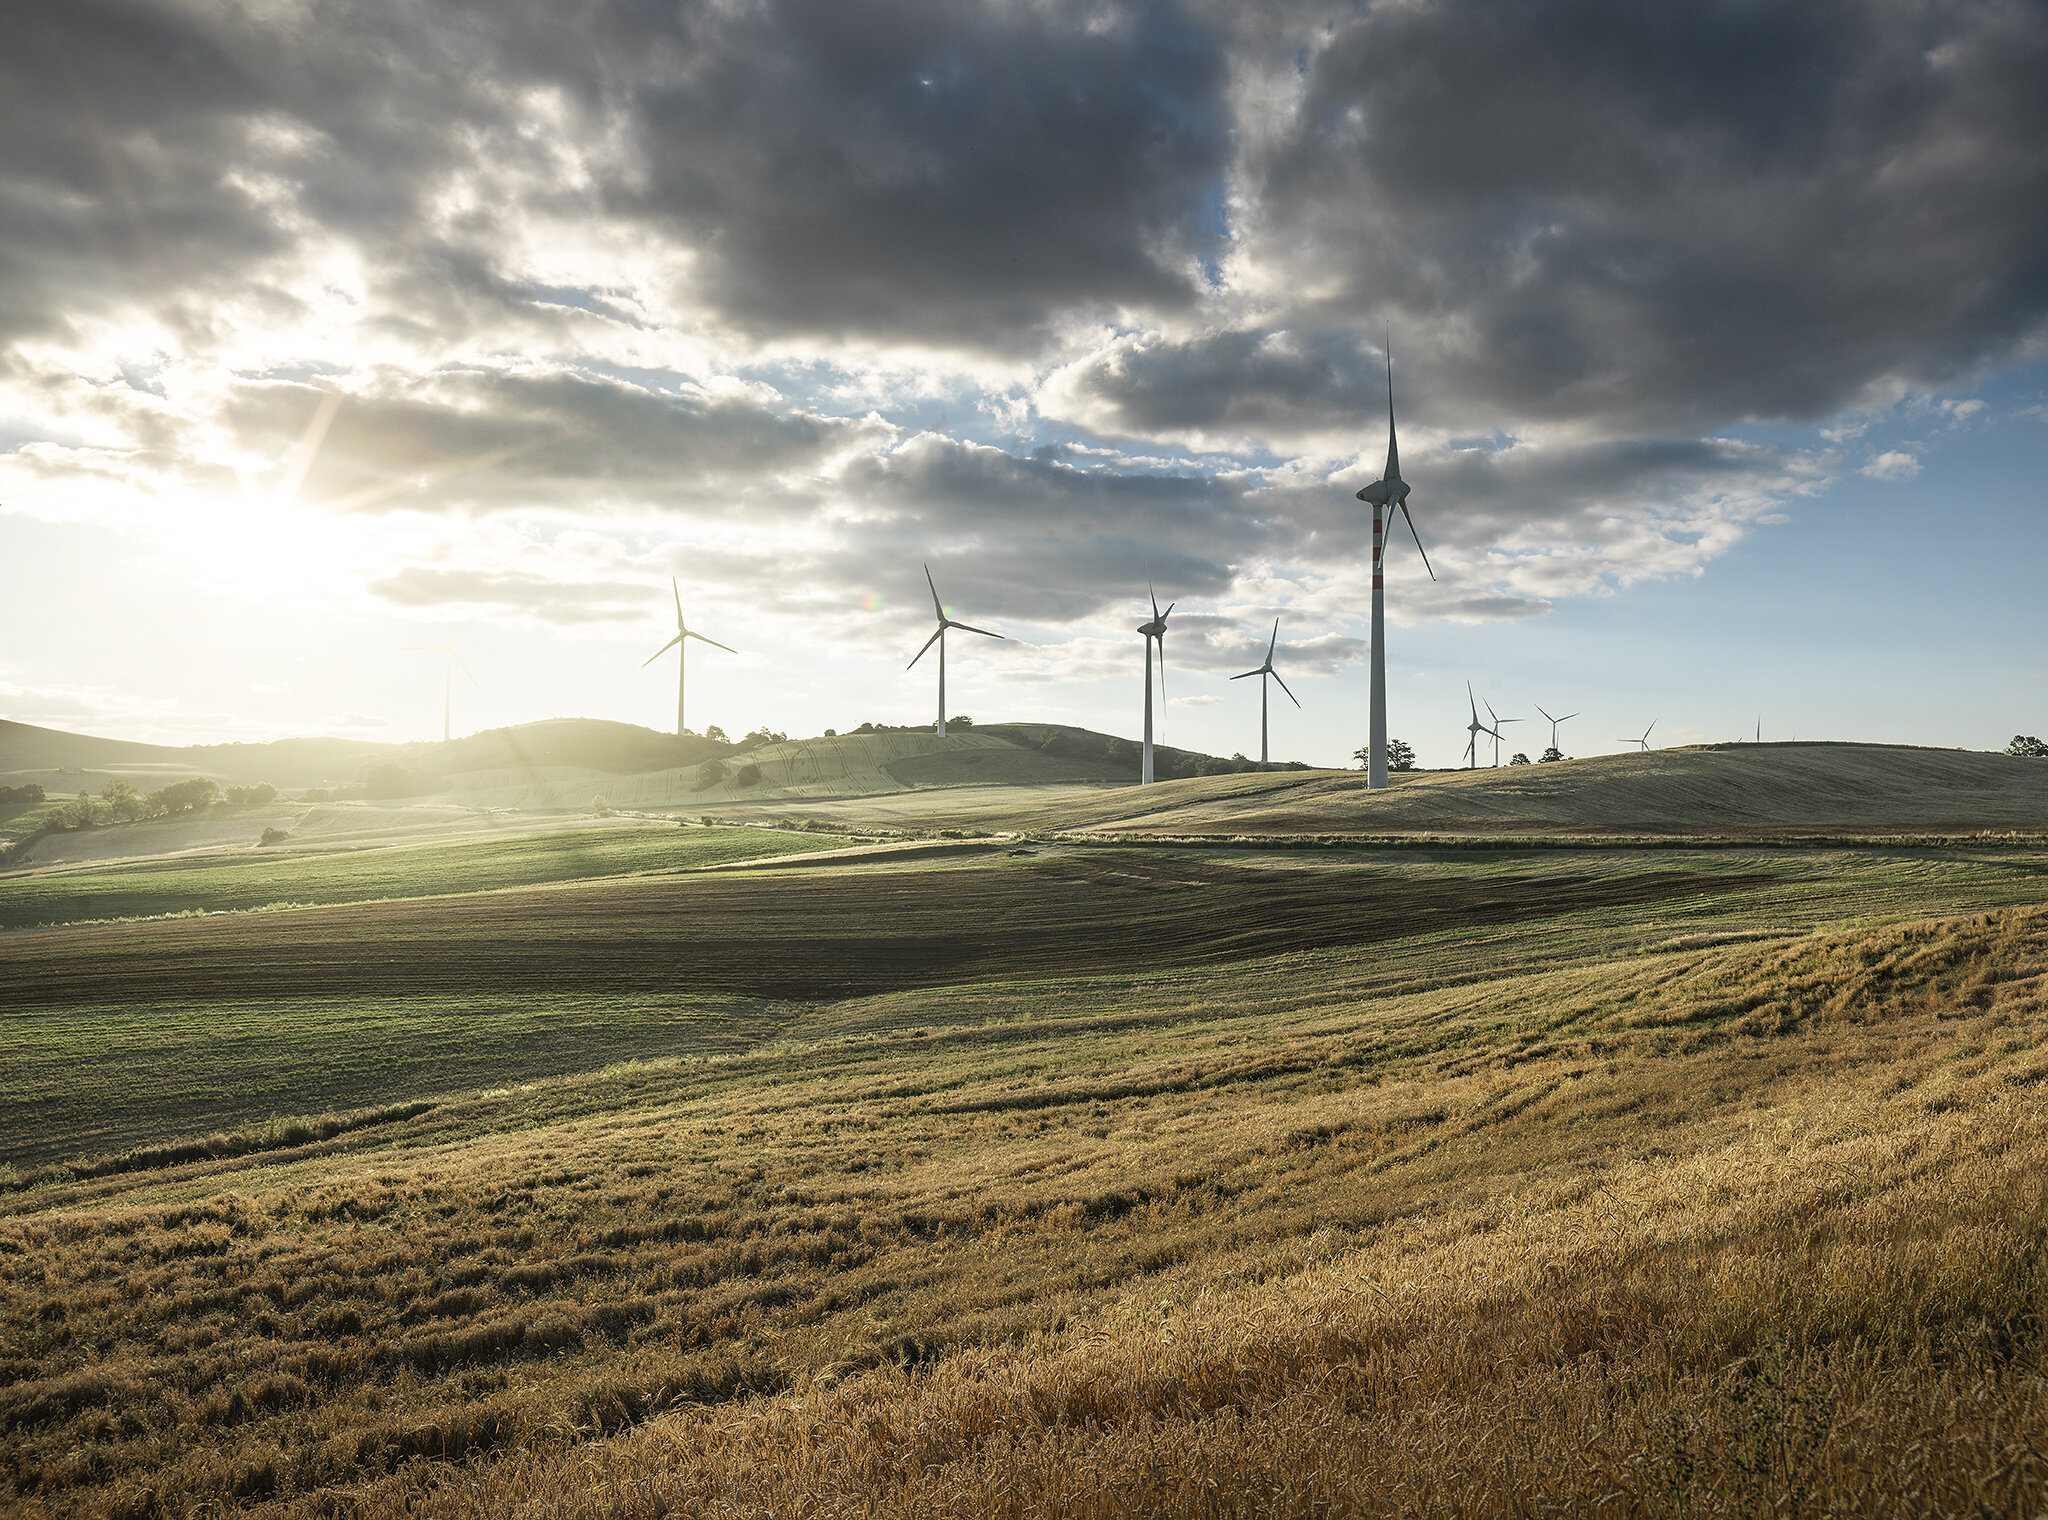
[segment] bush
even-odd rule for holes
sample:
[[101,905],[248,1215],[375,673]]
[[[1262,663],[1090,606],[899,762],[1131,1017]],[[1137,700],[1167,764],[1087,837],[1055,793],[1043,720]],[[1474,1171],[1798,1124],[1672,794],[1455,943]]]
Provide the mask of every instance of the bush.
[[31,803],[40,804],[46,800],[45,790],[39,783],[28,783],[23,785],[0,787],[0,805],[15,803]]
[[2004,752],[2009,755],[2026,758],[2048,758],[2048,744],[2037,737],[2016,734]]
[[743,788],[757,785],[761,779],[761,772],[757,765],[749,763],[740,767],[733,779],[733,784],[737,787]]
[[324,803],[330,800],[330,792],[324,788],[313,788],[302,792],[300,800],[309,803]]
[[707,790],[720,784],[725,779],[726,769],[723,761],[716,759],[710,759],[701,764],[694,775],[692,789],[698,791]]
[[259,843],[264,847],[281,843],[290,838],[290,832],[276,827],[266,827],[262,832]]
[[267,782],[247,786],[227,787],[223,800],[234,805],[261,805],[275,801],[278,796],[277,787]]
[[152,811],[167,814],[203,810],[219,799],[220,791],[217,783],[207,778],[194,778],[169,785],[149,795],[148,802]]

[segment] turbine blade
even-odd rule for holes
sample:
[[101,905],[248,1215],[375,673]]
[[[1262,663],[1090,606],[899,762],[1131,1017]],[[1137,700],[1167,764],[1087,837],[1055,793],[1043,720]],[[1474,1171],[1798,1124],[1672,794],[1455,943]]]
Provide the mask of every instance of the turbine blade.
[[1003,640],[1006,636],[998,634],[953,620],[947,619],[945,625]]
[[737,654],[737,651],[695,632],[690,632],[678,636],[678,643],[682,637],[692,638],[729,652]]
[[1253,676],[1258,676],[1268,673],[1265,667],[1260,668],[1230,677],[1231,680],[1244,679]]
[[1477,724],[1476,707],[1477,709],[1476,699],[1473,695],[1470,682],[1468,680],[1468,702],[1471,707],[1471,715],[1473,724]]
[[1391,374],[1391,335],[1389,326],[1386,336],[1386,362],[1389,408],[1389,440],[1388,461],[1384,477],[1390,481],[1399,479],[1398,450],[1395,423],[1394,389]]
[[685,635],[679,633],[643,662],[643,668],[652,663],[666,653],[669,648],[674,647],[682,642]]
[[1164,648],[1163,632],[1157,636],[1158,644],[1158,672],[1162,704],[1167,700],[1167,691],[1165,673]]
[[1156,598],[1156,591],[1148,578],[1148,595],[1152,609],[1154,621],[1157,621],[1160,615]]
[[674,596],[677,619],[679,629],[684,628],[684,617],[680,602],[679,588],[674,577],[672,577],[672,592]]
[[929,569],[928,563],[924,568],[934,605],[935,613],[942,623],[945,619],[945,615]]
[[1298,708],[1302,705],[1287,686],[1283,678],[1278,675],[1277,671],[1273,671],[1269,669],[1267,673],[1272,675],[1273,679],[1281,685],[1282,689]]
[[906,670],[912,668],[942,635],[944,630],[943,622],[910,663],[906,666]]
[[1272,637],[1269,641],[1269,649],[1266,664],[1270,667],[1273,655],[1277,646],[1277,632],[1280,620],[1276,617]]
[[1159,621],[1163,624],[1166,618],[1169,617],[1177,603],[1170,602],[1164,613],[1159,614]]
[[451,647],[447,652],[458,667],[462,668],[465,674],[471,681],[474,686],[479,684],[471,671],[458,653]]
[[1571,719],[1582,714],[1576,712],[1565,716],[1552,721],[1560,723]]
[[1431,579],[1436,580],[1425,550],[1422,545],[1407,504],[1405,500],[1400,503],[1400,510],[1410,529]]
[[1554,723],[1561,721],[1549,714],[1536,703],[1539,714],[1547,721]]

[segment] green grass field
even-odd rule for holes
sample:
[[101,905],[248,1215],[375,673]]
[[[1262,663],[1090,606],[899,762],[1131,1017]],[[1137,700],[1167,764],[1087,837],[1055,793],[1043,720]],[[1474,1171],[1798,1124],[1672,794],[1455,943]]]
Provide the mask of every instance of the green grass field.
[[[1512,1513],[2035,1512],[2048,1500],[2048,1110],[2048,852],[2026,847],[1309,850],[1028,845],[1021,854],[684,875],[633,850],[715,843],[728,830],[639,831],[558,856],[531,838],[385,850],[325,908],[12,932],[0,940],[1,1113],[12,1170],[0,1195],[0,1493],[21,1514],[546,1515]],[[487,893],[402,900],[368,881],[440,885],[465,865],[517,874]],[[184,873],[163,862],[131,890],[171,892]],[[198,868],[217,907],[241,866]]]
[[634,873],[682,870],[734,861],[842,847],[847,842],[834,836],[737,827],[656,829],[623,825],[613,829],[535,831],[500,837],[320,852],[208,854],[102,867],[88,866],[0,878],[0,928],[257,908],[278,904],[329,904],[479,891]]

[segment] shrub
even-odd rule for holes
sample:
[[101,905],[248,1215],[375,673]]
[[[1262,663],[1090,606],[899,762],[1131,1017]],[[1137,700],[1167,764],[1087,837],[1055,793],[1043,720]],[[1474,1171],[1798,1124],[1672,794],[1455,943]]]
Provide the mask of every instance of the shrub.
[[275,827],[266,827],[262,832],[259,843],[264,847],[281,843],[290,838],[290,831]]
[[2026,758],[2048,758],[2048,743],[2035,736],[2015,735],[2005,752],[2010,755]]
[[749,763],[740,767],[733,779],[733,785],[744,788],[756,785],[761,781],[761,772],[757,765]]
[[692,789],[699,791],[707,790],[720,784],[725,779],[726,769],[723,761],[716,759],[710,759],[701,764],[694,775]]
[[190,811],[201,811],[219,799],[220,791],[217,783],[208,778],[194,778],[169,785],[151,794],[147,800],[153,811],[169,814]]
[[0,787],[0,805],[15,803],[43,803],[46,799],[44,788],[39,783],[28,783],[23,785]]
[[234,805],[261,805],[275,801],[279,795],[276,787],[270,783],[265,782],[247,786],[236,786],[227,788],[224,793],[224,801]]

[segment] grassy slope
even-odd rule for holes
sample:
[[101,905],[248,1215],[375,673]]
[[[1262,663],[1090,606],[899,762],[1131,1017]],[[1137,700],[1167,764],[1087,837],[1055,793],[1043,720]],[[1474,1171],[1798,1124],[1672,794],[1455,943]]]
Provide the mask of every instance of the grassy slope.
[[[1244,963],[876,995],[808,1009],[753,1049],[663,1054],[586,1076],[450,1097],[431,1112],[309,1146],[13,1194],[0,1227],[0,1342],[12,1348],[0,1404],[9,1479],[31,1514],[272,1498],[450,1515],[874,1512],[943,1514],[1341,1512],[1345,1497],[1498,1513],[1534,1495],[1631,1514],[1762,1511],[1803,1484],[1809,1503],[2039,1507],[2048,1468],[2014,1456],[2039,1435],[2047,1128],[2034,1093],[2048,1074],[2048,910],[1809,933],[1800,926],[2048,896],[2024,855],[1804,854],[1772,886]],[[218,1069],[278,1060],[254,1025],[219,1041]],[[1505,893],[1529,863],[1465,863]],[[383,1050],[401,1036],[380,1014],[359,1043]],[[487,1449],[510,1455],[486,1469],[444,1466]]]
[[501,836],[325,852],[208,854],[0,877],[0,928],[297,904],[332,904],[489,890],[651,871],[669,871],[836,847],[843,842],[830,836],[744,828],[676,828],[624,824],[602,828],[531,830]]
[[1415,774],[1382,793],[1368,793],[1358,773],[1311,773],[1302,777],[1252,775],[1179,781],[1048,812],[1043,827],[1187,834],[1272,834],[1532,831],[1736,833],[1753,830],[1964,831],[1986,829],[2048,830],[2048,765],[2001,755],[1880,745],[1767,744],[1685,748],[1523,767]]

